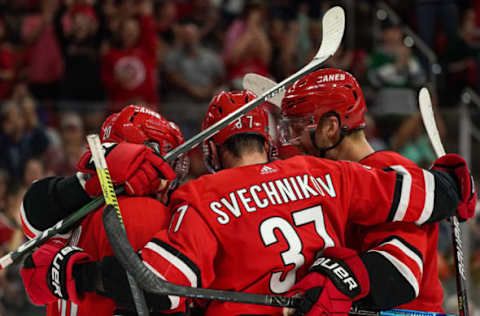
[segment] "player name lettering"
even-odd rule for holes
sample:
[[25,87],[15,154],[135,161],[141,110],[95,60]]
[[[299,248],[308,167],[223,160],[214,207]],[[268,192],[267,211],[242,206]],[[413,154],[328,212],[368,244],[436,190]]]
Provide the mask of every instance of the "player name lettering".
[[263,209],[271,205],[280,205],[319,196],[334,198],[337,196],[330,174],[315,178],[307,174],[281,178],[274,180],[253,185],[247,188],[242,188],[235,191],[231,192],[220,199],[209,204],[211,211],[218,215],[217,220],[220,224],[228,224],[232,216],[237,219],[243,214],[255,212],[259,209]]

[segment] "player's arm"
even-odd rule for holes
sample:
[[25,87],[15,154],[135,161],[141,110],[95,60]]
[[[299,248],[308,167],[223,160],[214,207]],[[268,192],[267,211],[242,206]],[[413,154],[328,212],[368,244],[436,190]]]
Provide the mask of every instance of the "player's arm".
[[83,206],[91,200],[88,194],[83,190],[80,178],[76,175],[69,177],[50,177],[39,180],[35,182],[30,186],[25,195],[21,207],[20,217],[25,235],[29,238],[34,238],[39,235],[42,231],[54,225],[62,219],[70,215],[75,211]]
[[414,224],[404,223],[380,224],[379,226],[370,229],[363,237],[362,249],[368,249],[359,255],[368,272],[370,284],[370,290],[368,294],[359,304],[370,309],[378,309],[383,310],[392,308],[410,302],[418,296],[423,275],[423,259],[425,256],[427,248],[427,236],[426,232]]
[[[72,214],[89,202],[92,198],[101,194],[101,189],[89,151],[82,156],[77,165],[80,172],[73,176],[64,178],[60,177],[46,178],[33,183],[27,192],[22,203],[21,218],[25,234],[30,238],[34,238],[44,230],[54,225],[59,221]],[[164,160],[145,145],[132,144],[124,142],[119,144],[110,144],[106,151],[106,159],[114,185],[125,184],[127,194],[137,196],[147,196],[155,193],[162,179],[175,179],[175,174]]]
[[[384,222],[395,222],[399,221],[410,222],[420,225],[439,221],[455,215],[462,219],[467,219],[473,216],[474,204],[471,199],[465,198],[462,192],[469,189],[458,183],[459,176],[454,174],[437,170],[426,170],[418,168],[407,168],[400,166],[383,170],[379,170],[356,164],[345,162],[343,173],[346,186],[346,206],[349,218],[352,222],[362,225],[374,225]],[[461,176],[471,178],[470,174],[466,168],[462,172]]]

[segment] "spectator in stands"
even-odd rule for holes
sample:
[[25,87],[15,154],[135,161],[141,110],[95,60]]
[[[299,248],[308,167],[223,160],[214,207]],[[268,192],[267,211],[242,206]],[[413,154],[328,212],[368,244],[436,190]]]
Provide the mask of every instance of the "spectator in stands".
[[397,26],[393,25],[389,25],[384,28],[382,36],[384,41],[381,46],[370,54],[369,60],[368,76],[370,83],[377,91],[375,101],[371,112],[375,115],[400,114],[410,114],[416,112],[417,108],[416,95],[416,89],[425,83],[426,79],[425,73],[421,65],[412,53],[411,49],[403,44],[403,35],[402,30]]
[[448,42],[447,51],[445,57],[447,65],[448,78],[447,79],[449,89],[448,98],[453,105],[457,103],[461,92],[465,86],[470,86],[480,92],[480,78],[479,74],[480,54],[480,43],[476,37],[475,15],[475,11],[468,9],[462,12],[461,26],[458,32],[458,36],[454,39]]
[[11,177],[19,179],[21,177],[23,168],[25,163],[29,158],[41,155],[45,152],[48,146],[48,139],[44,129],[40,125],[36,117],[32,117],[35,111],[28,110],[26,111],[23,105],[12,100],[4,103],[1,109],[1,116],[2,122],[0,136],[0,148],[2,148],[2,155],[0,155],[0,168],[6,169],[9,173]]
[[[95,130],[100,125],[105,115],[104,91],[100,78],[100,57],[99,50],[101,42],[98,17],[93,8],[87,3],[78,0],[68,9],[65,4],[61,5],[55,16],[55,30],[60,43],[65,63],[65,75],[60,87],[60,101],[58,104],[60,111],[74,111],[84,116],[87,124],[87,129],[91,131]],[[69,23],[62,23],[64,21]]]
[[154,9],[150,0],[143,0],[133,8],[135,8],[134,12],[138,13],[139,18],[129,17],[119,21],[119,26],[115,34],[115,44],[107,49],[102,58],[101,63],[101,74],[103,82],[107,90],[109,101],[109,111],[119,111],[125,104],[136,103],[148,104],[153,107],[158,105],[157,81],[156,48],[155,28],[152,14]]
[[224,77],[224,67],[221,59],[215,52],[203,46],[200,42],[198,25],[190,21],[184,21],[178,28],[178,46],[173,49],[166,57],[165,64],[166,74],[169,81],[174,89],[166,96],[167,100],[164,105],[163,112],[167,118],[175,121],[180,127],[185,137],[190,137],[198,128],[205,112],[208,101],[213,95],[223,81]]
[[241,84],[243,76],[247,73],[252,72],[265,76],[269,76],[269,72],[268,68],[271,61],[271,45],[264,27],[265,13],[266,6],[261,0],[249,0],[245,7],[241,18],[234,21],[227,31],[224,44],[224,58],[227,70],[228,79],[233,89],[242,89]]
[[0,19],[0,101],[3,101],[9,98],[11,93],[13,84],[16,76],[15,69],[16,71],[16,62],[15,53],[11,44],[8,40],[4,23],[2,19]]
[[433,49],[435,48],[437,24],[441,24],[447,37],[447,41],[453,40],[456,36],[458,24],[458,16],[459,12],[457,2],[459,1],[451,0],[437,0],[433,1],[427,0],[416,0],[415,8],[416,12],[416,19],[418,27],[418,31],[421,38]]
[[28,78],[30,89],[38,101],[50,101],[58,96],[58,82],[63,78],[64,65],[62,56],[58,42],[55,33],[53,22],[58,0],[45,0],[40,2],[40,12],[31,14],[25,17],[22,29],[22,37],[27,48],[26,57],[26,63]]
[[368,78],[371,85],[375,91],[373,106],[369,109],[371,114],[377,119],[380,134],[385,141],[391,145],[393,135],[401,125],[403,120],[418,111],[417,102],[417,89],[426,82],[426,77],[422,67],[418,60],[413,55],[410,48],[403,45],[403,34],[400,28],[394,25],[386,25],[382,33],[383,40],[382,45],[371,53],[369,57]]
[[70,112],[72,113],[64,113],[60,120],[60,127],[59,132],[61,141],[59,145],[48,150],[46,162],[48,171],[58,176],[67,176],[76,172],[76,164],[85,150],[86,149],[85,140],[85,134],[82,120],[78,114]]
[[41,159],[35,158],[29,158],[25,163],[22,181],[24,186],[27,187],[33,183],[35,181],[46,177],[47,175],[46,169],[45,165]]
[[270,71],[273,77],[278,81],[283,79],[297,70],[297,47],[299,28],[298,23],[296,20],[296,12],[295,8],[280,1],[276,6],[272,4],[273,6],[270,15],[270,24],[268,29],[272,48],[272,55],[270,67]]

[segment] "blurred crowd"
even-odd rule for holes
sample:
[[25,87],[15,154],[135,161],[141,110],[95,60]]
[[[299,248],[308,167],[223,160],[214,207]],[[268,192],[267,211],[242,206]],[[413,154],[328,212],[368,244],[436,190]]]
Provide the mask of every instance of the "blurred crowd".
[[[147,104],[179,125],[187,139],[199,131],[201,119],[213,94],[220,89],[241,89],[244,74],[254,72],[279,81],[296,71],[313,57],[321,41],[321,19],[324,12],[334,4],[352,7],[352,1],[281,0],[0,0],[0,189],[0,254],[15,248],[23,242],[18,215],[23,194],[30,183],[36,179],[52,175],[71,175],[75,170],[75,164],[85,149],[85,134],[97,131],[107,115],[129,104]],[[402,27],[386,19],[378,20],[375,1],[354,1],[353,10],[347,10],[347,35],[337,54],[327,62],[327,66],[348,70],[361,82],[369,109],[367,134],[377,150],[394,149],[422,166],[428,166],[435,156],[424,133],[416,102],[418,89],[432,80],[431,66],[425,56],[406,38]],[[443,71],[435,76],[437,91],[433,102],[442,109],[456,108],[464,87],[480,90],[480,1],[428,0],[386,1],[437,54]],[[0,315],[25,315],[39,311],[27,303],[15,267],[0,273]],[[448,228],[441,238],[441,277],[447,284],[452,276]],[[480,251],[472,256],[473,275],[480,284]],[[480,235],[474,235],[473,246],[480,250]],[[445,136],[445,125],[439,117],[440,132]]]

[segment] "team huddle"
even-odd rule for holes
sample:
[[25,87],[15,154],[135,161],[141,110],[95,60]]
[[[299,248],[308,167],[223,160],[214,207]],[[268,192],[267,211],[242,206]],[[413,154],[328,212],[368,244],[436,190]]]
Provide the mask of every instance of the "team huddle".
[[[168,164],[161,157],[184,142],[178,126],[145,106],[131,105],[107,118],[102,127],[100,136],[106,150],[105,156],[114,185],[125,185],[126,194],[118,198],[129,241],[146,267],[161,279],[183,286],[275,295],[303,297],[303,304],[294,311],[270,306],[189,299],[143,292],[151,315],[188,315],[195,313],[206,315],[347,315],[352,306],[373,310],[396,308],[442,312],[442,291],[437,271],[438,222],[453,215],[464,221],[474,216],[477,194],[464,158],[454,154],[448,154],[436,160],[428,171],[394,152],[373,150],[364,135],[366,105],[360,86],[349,73],[336,69],[321,69],[301,78],[287,90],[282,102],[281,143],[272,137],[267,106],[262,104],[203,142],[203,159],[210,174],[185,182],[189,160],[183,156]],[[125,271],[115,257],[103,227],[101,208],[87,216],[72,230],[63,232],[40,247],[25,259],[21,273],[26,290],[33,303],[47,305],[47,315],[135,315],[135,306]],[[34,182],[23,199],[21,218],[25,234],[32,239],[102,193],[89,150],[78,162],[78,173],[67,178],[51,177]],[[211,101],[202,124],[204,130],[255,98],[255,93],[245,90],[236,92],[219,92]],[[295,146],[296,154],[289,157],[278,156],[278,146]]]

